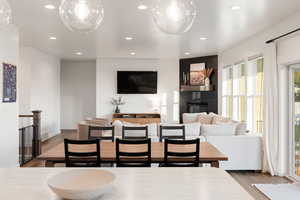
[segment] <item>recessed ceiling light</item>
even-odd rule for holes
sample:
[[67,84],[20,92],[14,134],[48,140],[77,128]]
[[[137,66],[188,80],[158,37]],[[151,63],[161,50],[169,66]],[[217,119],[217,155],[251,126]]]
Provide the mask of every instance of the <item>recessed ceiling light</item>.
[[207,40],[207,38],[205,37],[200,37],[200,40]]
[[135,52],[131,52],[130,55],[136,55],[136,53]]
[[231,8],[233,11],[240,10],[242,8],[240,6],[234,5],[236,6],[232,6]]
[[47,10],[48,9],[52,10],[56,8],[55,6],[51,4],[48,4],[44,6]]
[[149,7],[147,5],[141,4],[137,7],[139,10],[145,10]]
[[81,55],[84,53],[80,52],[76,52],[75,54],[80,56]]
[[129,41],[134,39],[132,38],[134,37],[125,37],[125,40]]
[[50,40],[56,40],[58,38],[51,36],[53,37],[49,37]]
[[185,55],[190,55],[190,52],[185,52]]

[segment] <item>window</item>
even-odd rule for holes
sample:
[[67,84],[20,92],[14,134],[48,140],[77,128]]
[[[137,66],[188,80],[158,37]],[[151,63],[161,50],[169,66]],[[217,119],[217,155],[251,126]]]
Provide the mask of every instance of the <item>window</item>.
[[222,73],[223,80],[222,85],[222,114],[234,120],[238,121],[247,122],[247,127],[251,132],[260,133],[263,131],[263,69],[264,61],[262,57],[250,60],[247,63],[243,62],[232,66],[224,67]]

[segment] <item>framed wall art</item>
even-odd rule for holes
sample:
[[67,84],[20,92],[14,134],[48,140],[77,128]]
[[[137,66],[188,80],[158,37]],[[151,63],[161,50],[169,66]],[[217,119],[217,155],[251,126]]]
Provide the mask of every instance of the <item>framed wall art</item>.
[[195,64],[191,64],[190,67],[190,85],[204,85],[205,75],[204,73],[205,69],[205,63],[197,63]]
[[7,64],[8,63],[4,63],[2,64],[3,70],[3,91],[2,102],[5,103],[11,103],[16,102],[17,98],[17,69],[15,65]]

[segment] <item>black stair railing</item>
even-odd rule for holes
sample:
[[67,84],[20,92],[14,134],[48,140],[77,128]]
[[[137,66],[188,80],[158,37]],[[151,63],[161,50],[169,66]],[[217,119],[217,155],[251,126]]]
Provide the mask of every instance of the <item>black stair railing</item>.
[[41,111],[32,111],[33,115],[19,115],[19,117],[23,120],[27,119],[27,125],[19,129],[19,160],[20,166],[22,166],[36,157],[41,154]]

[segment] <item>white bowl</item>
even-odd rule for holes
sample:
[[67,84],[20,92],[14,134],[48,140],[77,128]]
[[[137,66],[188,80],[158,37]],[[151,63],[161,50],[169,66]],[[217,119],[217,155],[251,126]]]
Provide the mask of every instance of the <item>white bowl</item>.
[[84,200],[93,199],[102,195],[110,189],[115,178],[114,174],[108,171],[95,169],[79,169],[77,170],[71,170],[60,173],[48,179],[48,185],[54,193],[55,193],[60,197],[65,199]]

